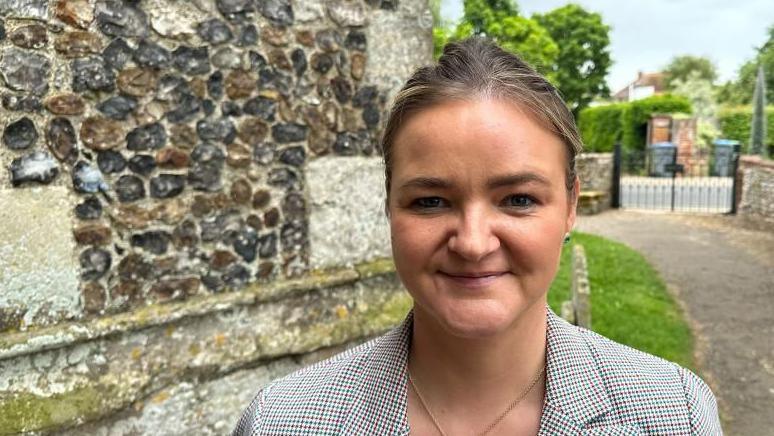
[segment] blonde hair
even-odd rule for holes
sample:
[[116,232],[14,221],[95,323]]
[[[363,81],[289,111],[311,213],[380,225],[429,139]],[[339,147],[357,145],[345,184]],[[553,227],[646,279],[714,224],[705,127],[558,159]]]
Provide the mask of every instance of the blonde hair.
[[472,37],[461,41],[447,44],[437,64],[418,68],[396,96],[386,123],[381,145],[385,166],[385,182],[388,198],[390,189],[392,169],[392,151],[393,143],[401,127],[410,116],[424,109],[445,101],[490,98],[514,102],[527,111],[543,126],[558,136],[567,147],[566,187],[572,194],[574,180],[576,176],[575,162],[577,154],[582,150],[582,142],[572,114],[555,88],[541,75],[516,55],[502,49],[483,37]]

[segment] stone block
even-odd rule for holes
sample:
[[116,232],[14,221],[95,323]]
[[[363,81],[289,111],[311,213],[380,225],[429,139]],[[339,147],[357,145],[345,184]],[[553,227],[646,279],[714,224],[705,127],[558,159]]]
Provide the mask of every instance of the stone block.
[[77,262],[70,215],[75,203],[65,186],[7,189],[0,189],[0,249],[0,309],[21,311],[25,313],[21,321],[23,326],[33,323],[47,324],[63,318],[75,317],[81,312]]
[[417,0],[401,1],[398,11],[374,10],[370,19],[370,23],[365,32],[368,43],[368,57],[366,63],[365,82],[382,86],[388,90],[387,97],[390,102],[397,91],[416,68],[431,63],[433,50],[432,35],[432,16],[425,1]]
[[315,268],[329,267],[357,263],[376,257],[386,257],[390,255],[389,233],[387,221],[384,210],[384,174],[381,158],[375,157],[322,157],[312,161],[306,167],[306,183],[310,205],[309,227],[310,251],[310,267]]

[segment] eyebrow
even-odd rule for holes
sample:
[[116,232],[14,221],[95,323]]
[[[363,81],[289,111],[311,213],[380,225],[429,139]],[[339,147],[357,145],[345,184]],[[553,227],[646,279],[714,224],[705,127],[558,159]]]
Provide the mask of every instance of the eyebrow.
[[402,184],[401,189],[410,188],[440,189],[450,188],[453,185],[448,181],[440,178],[430,177],[417,177],[409,180]]
[[550,180],[546,177],[533,172],[521,172],[523,173],[518,173],[500,176],[490,179],[487,183],[487,187],[491,189],[508,186],[521,185],[523,184],[534,183],[547,186],[551,186]]
[[[520,173],[509,174],[492,178],[487,181],[487,188],[492,189],[509,186],[520,185],[531,183],[535,183],[546,186],[551,186],[550,180],[546,177],[533,172],[522,172]],[[409,180],[402,184],[400,188],[447,189],[452,187],[452,183],[445,179],[433,177],[417,177]]]

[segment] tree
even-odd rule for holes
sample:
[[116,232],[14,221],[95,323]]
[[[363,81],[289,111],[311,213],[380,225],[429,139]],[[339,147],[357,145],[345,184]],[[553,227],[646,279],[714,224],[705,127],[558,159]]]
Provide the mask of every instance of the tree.
[[681,55],[673,58],[664,70],[665,76],[665,84],[668,89],[673,89],[673,82],[677,80],[685,81],[694,72],[698,73],[699,78],[706,80],[713,84],[717,77],[717,71],[715,65],[708,59],[704,57],[689,55]]
[[[547,76],[549,80],[554,81],[553,66],[556,61],[559,51],[558,47],[546,30],[535,21],[530,19],[518,16],[508,16],[486,24],[484,35],[492,39],[505,50],[515,53],[537,70]],[[462,39],[476,34],[474,25],[468,23],[462,23],[454,34],[453,39]]]
[[585,108],[595,97],[608,95],[609,91],[605,79],[611,64],[609,49],[609,26],[605,25],[600,14],[587,11],[577,4],[570,4],[553,10],[543,15],[535,14],[532,18],[546,29],[559,48],[557,59],[552,68],[558,87],[571,110],[577,116],[581,109]]
[[452,32],[451,25],[444,20],[441,14],[441,0],[429,0],[429,5],[433,18],[433,32],[434,54],[434,58],[438,59],[442,53],[444,47],[448,41]]
[[753,100],[753,114],[751,130],[751,150],[753,154],[766,154],[766,115],[765,111],[766,103],[766,94],[764,76],[764,70],[762,66],[758,66],[758,71]]
[[697,117],[698,145],[708,146],[721,133],[717,127],[717,112],[718,108],[715,89],[711,81],[702,76],[701,72],[694,70],[684,79],[677,79],[672,82],[672,90],[673,94],[686,97],[690,102],[693,109],[693,115]]
[[743,93],[738,83],[731,80],[729,80],[715,88],[716,102],[723,105],[739,105],[743,100]]
[[[517,54],[524,60],[553,81],[554,76],[552,67],[556,61],[559,49],[547,31],[535,21],[518,15],[516,5],[508,0],[465,0],[464,6],[465,14],[462,21],[453,32],[446,33],[446,42],[458,40],[473,36],[482,36],[490,38],[504,49]],[[435,37],[435,41],[439,44],[443,36],[439,34]]]
[[740,68],[737,80],[725,84],[719,89],[718,96],[719,101],[729,104],[749,104],[753,96],[757,75],[758,65],[762,66],[767,73],[765,80],[767,101],[774,102],[774,24],[768,30],[769,35],[767,41],[760,47],[756,49],[756,54],[754,58],[748,61]]
[[[464,0],[464,14],[462,22],[452,31],[449,27],[437,26],[434,30],[435,57],[440,56],[444,43],[476,35],[491,38],[504,49],[515,53],[541,73],[558,88],[575,114],[585,107],[597,96],[607,95],[609,91],[605,83],[605,77],[611,63],[609,51],[609,27],[603,23],[600,15],[588,12],[576,5],[569,5],[542,15],[536,15],[531,18],[519,16],[517,4],[511,0]],[[436,0],[430,0],[432,6]]]
[[493,23],[501,20],[507,17],[518,15],[518,8],[514,1],[510,0],[464,0],[464,8],[463,23],[469,24],[472,28],[472,35],[485,35],[487,32],[487,27]]

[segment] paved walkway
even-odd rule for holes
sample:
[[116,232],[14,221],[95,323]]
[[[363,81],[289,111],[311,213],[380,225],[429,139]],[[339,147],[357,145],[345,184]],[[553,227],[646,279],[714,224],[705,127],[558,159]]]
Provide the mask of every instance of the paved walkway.
[[709,382],[720,403],[725,432],[729,435],[774,435],[774,233],[740,229],[730,216],[697,216],[661,213],[609,211],[598,215],[579,217],[578,230],[603,236],[623,242],[644,254],[659,272],[683,306],[697,334],[697,361],[702,370],[702,377]]

